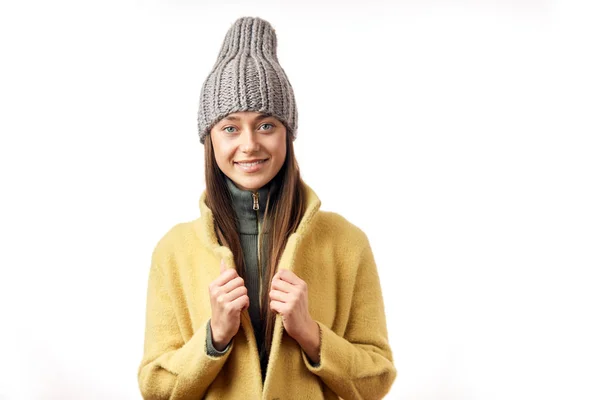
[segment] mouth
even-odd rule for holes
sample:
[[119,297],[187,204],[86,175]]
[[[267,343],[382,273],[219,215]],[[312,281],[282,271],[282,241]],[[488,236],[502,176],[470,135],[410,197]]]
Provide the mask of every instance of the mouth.
[[256,159],[252,162],[234,162],[235,166],[247,173],[251,173],[256,172],[262,169],[265,164],[270,160],[268,159]]
[[236,164],[238,164],[242,166],[251,166],[263,163],[269,159],[253,159],[251,160],[233,162]]

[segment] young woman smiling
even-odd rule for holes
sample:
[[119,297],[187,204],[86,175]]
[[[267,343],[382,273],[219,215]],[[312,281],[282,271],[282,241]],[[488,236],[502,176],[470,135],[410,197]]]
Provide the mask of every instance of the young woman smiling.
[[301,178],[293,147],[297,131],[297,110],[293,90],[276,54],[277,39],[273,26],[259,17],[242,17],[235,21],[226,34],[218,59],[202,87],[198,120],[200,142],[205,146],[205,171],[206,189],[199,198],[200,218],[176,224],[158,241],[152,255],[148,284],[144,350],[138,373],[140,391],[145,399],[380,399],[388,392],[397,375],[389,345],[383,299],[377,269],[369,242],[364,232],[337,213],[321,210],[319,197]]

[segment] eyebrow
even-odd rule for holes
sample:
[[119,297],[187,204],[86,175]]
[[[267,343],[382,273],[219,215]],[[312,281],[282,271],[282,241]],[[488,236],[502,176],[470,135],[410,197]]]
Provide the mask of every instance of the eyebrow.
[[[254,121],[256,121],[272,117],[272,115],[262,113],[255,118]],[[230,115],[230,116],[225,117],[224,120],[239,121],[240,119],[239,117]]]

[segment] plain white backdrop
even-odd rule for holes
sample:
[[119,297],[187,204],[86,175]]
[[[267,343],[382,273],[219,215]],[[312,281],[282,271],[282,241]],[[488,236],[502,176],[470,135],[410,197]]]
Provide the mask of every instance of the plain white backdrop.
[[241,15],[259,16],[270,21],[278,33],[278,55],[295,91],[300,116],[296,151],[304,180],[320,195],[323,210],[338,212],[367,232],[377,261],[384,295],[390,339],[398,375],[387,400],[600,399],[599,269],[600,265],[600,79],[598,5],[573,1],[383,1],[231,2],[113,0],[109,1],[3,2],[0,8],[0,164],[1,169],[0,350],[0,400],[43,399],[138,399],[137,370],[142,354],[147,279],[151,253],[157,241],[173,224],[197,218],[199,195],[204,188],[203,147],[197,139],[196,116],[201,85],[213,65],[227,29]]

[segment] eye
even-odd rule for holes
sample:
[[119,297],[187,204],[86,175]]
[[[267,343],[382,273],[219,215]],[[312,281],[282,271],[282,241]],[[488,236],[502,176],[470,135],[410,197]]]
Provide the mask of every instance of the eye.
[[270,123],[264,123],[266,124],[262,124],[261,127],[264,126],[270,126],[272,130],[272,127],[274,127],[274,125]]
[[228,130],[229,128],[234,129],[236,129],[232,126],[229,126],[225,127],[222,129],[228,133],[233,133],[233,131]]

